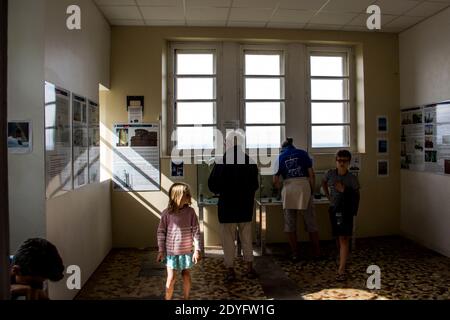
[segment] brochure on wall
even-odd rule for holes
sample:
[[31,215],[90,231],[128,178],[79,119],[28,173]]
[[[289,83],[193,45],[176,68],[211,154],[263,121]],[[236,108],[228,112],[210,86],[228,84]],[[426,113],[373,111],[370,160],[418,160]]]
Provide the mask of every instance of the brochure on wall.
[[88,158],[89,166],[88,172],[89,178],[89,183],[96,183],[100,181],[100,129],[99,108],[98,104],[90,100],[88,101],[89,109],[89,117],[88,115],[89,126],[88,130],[89,140]]
[[423,106],[418,108],[402,110],[402,123],[401,150],[402,168],[407,169],[441,173],[445,173],[445,164],[450,158],[450,103],[445,102],[437,104]]
[[129,123],[141,123],[143,118],[143,115],[142,106],[129,106],[128,109],[128,119]]
[[354,154],[352,157],[350,165],[350,171],[355,172],[360,172],[361,168],[361,155],[359,154]]
[[160,141],[159,143],[160,128],[159,123],[150,123],[148,124],[118,124],[114,125],[114,141],[113,170],[114,189],[121,191],[160,191]]
[[80,187],[88,183],[88,120],[87,103],[86,98],[76,95],[72,95],[73,133],[73,162],[74,184],[74,188]]
[[60,88],[55,87],[52,83],[45,82],[45,149],[46,171],[46,197],[49,199],[64,193],[72,188],[71,135],[70,92]]

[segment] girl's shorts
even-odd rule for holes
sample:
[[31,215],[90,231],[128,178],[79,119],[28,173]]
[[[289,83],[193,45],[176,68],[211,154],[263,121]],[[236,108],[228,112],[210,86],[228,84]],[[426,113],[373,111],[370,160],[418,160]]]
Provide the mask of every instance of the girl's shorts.
[[192,254],[174,255],[168,255],[163,261],[164,264],[168,267],[175,270],[183,270],[192,268],[194,264],[192,260],[193,254],[191,253]]

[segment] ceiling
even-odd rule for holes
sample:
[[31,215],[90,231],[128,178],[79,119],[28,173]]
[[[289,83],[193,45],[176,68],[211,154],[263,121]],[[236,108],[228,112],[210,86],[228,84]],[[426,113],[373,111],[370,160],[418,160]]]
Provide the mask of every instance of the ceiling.
[[366,28],[367,15],[366,10],[369,5],[376,4],[381,7],[381,14],[382,32],[401,32],[444,9],[450,6],[450,0],[94,0],[111,25],[146,26],[204,26],[239,27],[283,28],[322,30],[363,31],[371,31]]

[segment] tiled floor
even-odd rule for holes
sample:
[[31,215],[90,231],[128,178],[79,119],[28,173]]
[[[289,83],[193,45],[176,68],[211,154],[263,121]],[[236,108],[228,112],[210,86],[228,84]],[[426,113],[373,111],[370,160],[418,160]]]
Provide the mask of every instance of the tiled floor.
[[[399,237],[380,238],[358,239],[349,264],[349,277],[346,282],[340,283],[335,281],[335,266],[336,250],[332,242],[322,242],[323,253],[329,258],[319,261],[314,261],[307,256],[298,263],[293,263],[286,259],[284,252],[287,247],[280,245],[267,246],[270,253],[263,257],[256,257],[255,263],[257,271],[262,271],[258,280],[249,280],[242,275],[245,269],[242,259],[236,259],[237,273],[237,280],[230,284],[224,282],[223,277],[225,271],[221,256],[209,251],[206,257],[192,271],[192,282],[191,299],[233,299],[414,299],[450,299],[450,259]],[[165,280],[165,268],[154,262],[155,252],[150,250],[124,249],[115,249],[108,256],[99,268],[80,292],[76,299],[162,299]],[[381,290],[370,290],[366,288],[366,281],[369,276],[366,272],[368,265],[378,265],[381,270]],[[182,286],[180,276],[175,289],[174,299],[181,299]],[[302,244],[301,248],[306,249],[307,244]]]

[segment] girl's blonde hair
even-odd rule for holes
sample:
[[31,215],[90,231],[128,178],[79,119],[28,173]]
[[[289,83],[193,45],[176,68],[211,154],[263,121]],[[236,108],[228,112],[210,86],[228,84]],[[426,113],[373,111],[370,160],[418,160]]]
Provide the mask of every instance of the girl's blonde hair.
[[175,183],[170,187],[169,192],[169,196],[168,211],[177,213],[180,209],[181,201],[184,195],[186,195],[187,199],[187,204],[191,206],[191,194],[190,189],[188,184],[182,183]]

